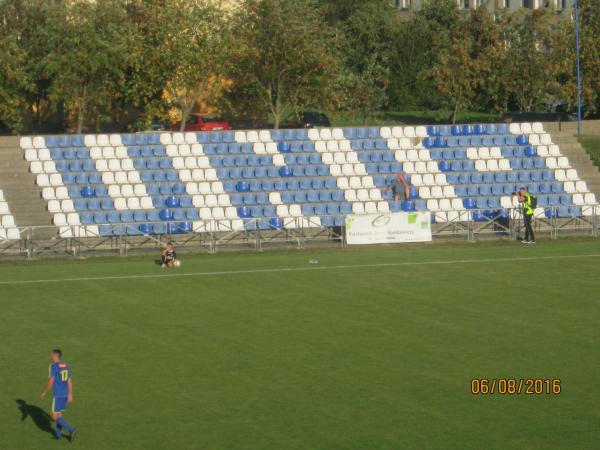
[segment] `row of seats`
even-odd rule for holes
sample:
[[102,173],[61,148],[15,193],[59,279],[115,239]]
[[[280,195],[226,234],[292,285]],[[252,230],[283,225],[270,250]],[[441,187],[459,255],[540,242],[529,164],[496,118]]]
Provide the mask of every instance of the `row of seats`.
[[481,172],[491,172],[519,170],[543,169],[547,167],[543,159],[539,158],[509,159],[504,158],[502,159],[491,159],[463,160],[453,160],[452,162],[444,161],[438,161],[439,170],[446,172],[472,171],[474,169]]
[[534,123],[511,123],[510,125],[504,124],[488,124],[466,125],[435,125],[427,127],[428,135],[433,137],[440,136],[482,135],[489,134],[540,134],[544,133],[543,123],[539,122]]
[[[136,172],[106,172],[102,174],[97,172],[61,173],[48,174],[44,173],[36,175],[36,184],[41,187],[71,185],[78,185],[115,184],[134,184],[160,182],[176,182],[180,180],[179,176],[175,170],[167,170],[163,171],[157,170],[158,171],[140,173]],[[205,178],[211,180],[217,180],[217,172],[213,169],[208,169],[202,173]]]
[[[554,175],[551,170],[545,169],[539,170],[518,170],[498,172],[482,172],[478,171],[450,172],[445,173],[447,179],[450,184],[492,183],[494,182],[499,183],[509,182],[513,183],[534,181],[535,182],[545,181],[550,182],[555,180]],[[415,179],[413,174],[411,179]]]
[[536,156],[536,150],[532,145],[521,146],[487,147],[470,147],[439,150],[440,149],[422,150],[429,154],[431,159],[442,160],[452,160],[457,159],[461,160],[468,159],[488,159],[492,158],[496,159],[505,158],[526,158]]
[[[221,158],[212,160],[217,162],[224,158],[235,158],[233,164],[265,165],[270,160],[268,155],[258,156],[252,147],[243,152],[240,148],[226,148],[222,151],[198,144],[193,145],[167,146],[166,151],[163,146],[127,147],[109,147],[88,149],[84,147],[71,149],[29,149],[25,151],[25,157],[27,161],[53,161],[57,163],[61,161],[74,162],[78,160],[101,159],[155,158],[201,156],[220,156]],[[436,159],[467,159],[467,153],[469,158],[491,158],[535,156],[535,151],[532,145],[520,146],[484,147],[459,147],[452,149],[418,149],[395,153],[399,160],[405,160],[412,161]],[[388,150],[398,149],[399,145],[384,141],[383,145],[371,148],[351,148],[350,146],[325,144],[325,149],[321,149],[320,153],[326,151],[334,151],[347,152],[351,150],[358,150],[360,158],[365,158],[362,152],[369,151],[369,156],[376,154],[376,150]],[[557,145],[539,146],[540,156],[561,156]],[[306,152],[320,151],[315,147],[322,147],[322,143],[308,141],[302,144],[296,143]],[[286,157],[304,157],[296,154],[302,149],[290,149],[290,152],[284,152]],[[231,159],[225,159],[223,165],[232,164]],[[274,152],[274,157],[281,157],[278,152]],[[306,155],[315,159],[319,155]],[[247,158],[245,162],[242,158]]]
[[400,137],[419,138],[445,136],[495,135],[544,134],[542,123],[514,123],[509,126],[505,124],[490,124],[417,127],[388,127],[315,129],[243,131],[168,133],[150,133],[99,135],[77,135],[22,137],[20,143],[22,148],[65,147],[81,147],[133,145],[163,144],[226,143],[288,141],[344,139],[362,138],[367,139]]
[[[496,183],[492,184],[469,184],[452,186],[457,196],[461,197],[483,195],[487,196],[492,195],[500,196],[501,195],[509,195],[515,192],[521,187],[525,187],[532,195],[555,193],[564,193],[563,186],[559,183]],[[436,188],[440,186],[433,186],[432,189]],[[423,188],[419,188],[420,193]]]
[[422,140],[422,145],[426,148],[432,149],[437,148],[472,147],[512,146],[537,145],[553,145],[551,137],[547,134],[539,135],[535,134],[529,135],[522,134],[520,135],[475,136],[447,137],[428,137]]

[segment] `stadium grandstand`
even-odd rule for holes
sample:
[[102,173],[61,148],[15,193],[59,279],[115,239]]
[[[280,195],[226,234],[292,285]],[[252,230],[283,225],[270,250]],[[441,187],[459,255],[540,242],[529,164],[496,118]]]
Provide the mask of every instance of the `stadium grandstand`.
[[[2,200],[2,240],[20,240],[26,227],[41,226],[46,236],[67,238],[248,232],[281,230],[332,231],[344,226],[345,216],[406,211],[430,211],[434,225],[448,230],[448,224],[481,223],[494,229],[511,221],[517,222],[520,214],[515,193],[522,186],[539,199],[534,216],[543,221],[561,220],[596,227],[598,174],[578,144],[561,135],[556,141],[541,123],[267,130],[184,133],[156,133],[38,136],[15,138],[21,165],[13,164],[13,183],[4,187],[8,201]],[[410,199],[395,202],[384,189],[397,172],[405,172],[410,184]],[[13,218],[11,208],[19,211]]]

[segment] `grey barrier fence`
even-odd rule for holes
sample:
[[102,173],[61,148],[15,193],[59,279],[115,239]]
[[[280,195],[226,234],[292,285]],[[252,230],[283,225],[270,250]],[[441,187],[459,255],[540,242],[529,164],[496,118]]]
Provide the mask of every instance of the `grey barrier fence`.
[[[344,216],[328,216],[337,226],[325,227],[315,220],[307,217],[285,220],[286,227],[266,229],[261,226],[269,218],[255,219],[244,219],[244,229],[233,228],[231,220],[210,220],[198,222],[191,232],[164,234],[144,234],[139,231],[139,223],[103,225],[103,229],[123,231],[129,234],[109,236],[103,236],[98,233],[99,226],[83,225],[67,227],[45,226],[35,226],[19,227],[21,239],[15,240],[0,240],[0,258],[35,258],[55,256],[70,256],[77,257],[107,254],[114,254],[124,256],[129,254],[154,252],[167,241],[172,241],[179,249],[212,253],[227,250],[261,250],[265,248],[305,248],[311,246],[346,246]],[[501,239],[516,239],[522,234],[523,224],[520,208],[494,211],[475,209],[456,211],[432,212],[432,236],[434,241],[448,239],[471,241],[494,238]],[[573,215],[566,214],[563,207],[550,207],[535,216],[533,224],[537,235],[555,238],[570,235],[598,236],[600,205],[581,206],[581,214]]]

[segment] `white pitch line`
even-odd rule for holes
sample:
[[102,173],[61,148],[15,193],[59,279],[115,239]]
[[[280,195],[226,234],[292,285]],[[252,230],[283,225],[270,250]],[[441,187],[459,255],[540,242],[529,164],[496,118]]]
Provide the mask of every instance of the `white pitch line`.
[[563,255],[532,257],[498,258],[455,260],[422,261],[418,262],[381,263],[367,264],[343,265],[325,266],[297,267],[224,271],[182,273],[131,275],[95,277],[64,278],[29,280],[22,280],[0,281],[0,285],[14,285],[90,281],[121,280],[154,278],[187,277],[217,276],[226,275],[252,274],[305,271],[330,270],[361,268],[397,267],[406,266],[444,265],[459,264],[510,262],[522,262],[529,261],[592,258],[600,257],[600,254],[586,254],[582,255]]

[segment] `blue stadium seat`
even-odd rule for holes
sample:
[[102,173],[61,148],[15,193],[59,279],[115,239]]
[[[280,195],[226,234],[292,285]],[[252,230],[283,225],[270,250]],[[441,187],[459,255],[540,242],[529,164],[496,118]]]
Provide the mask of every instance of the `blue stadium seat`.
[[351,214],[352,212],[352,207],[349,203],[345,202],[340,204],[340,214],[345,214],[343,215]]
[[390,211],[393,212],[398,212],[402,211],[402,202],[398,201],[391,201],[389,202],[390,206]]
[[495,177],[496,184],[497,183],[505,183],[507,180],[507,176],[506,172],[496,172]]
[[108,223],[108,219],[107,214],[106,212],[95,212],[93,216],[94,222],[94,223],[99,224],[104,224]]
[[331,203],[327,204],[327,214],[332,215],[336,215],[340,213],[339,206],[335,203]]
[[327,215],[327,210],[325,205],[321,203],[317,203],[315,206],[315,215],[322,216]]

